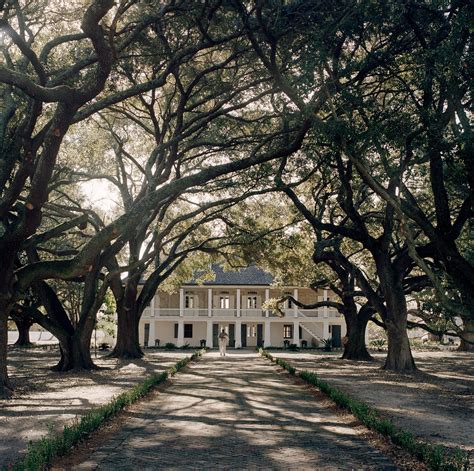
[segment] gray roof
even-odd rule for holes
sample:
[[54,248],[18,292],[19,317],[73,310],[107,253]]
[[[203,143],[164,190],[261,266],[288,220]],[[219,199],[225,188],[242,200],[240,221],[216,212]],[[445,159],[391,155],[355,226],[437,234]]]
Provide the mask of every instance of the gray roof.
[[[212,269],[215,274],[215,279],[212,281],[205,281],[203,285],[247,285],[268,286],[272,284],[273,280],[273,276],[269,273],[254,265],[242,269],[238,271],[224,271],[221,265],[213,264]],[[196,285],[195,277],[192,281],[184,283],[186,285]]]

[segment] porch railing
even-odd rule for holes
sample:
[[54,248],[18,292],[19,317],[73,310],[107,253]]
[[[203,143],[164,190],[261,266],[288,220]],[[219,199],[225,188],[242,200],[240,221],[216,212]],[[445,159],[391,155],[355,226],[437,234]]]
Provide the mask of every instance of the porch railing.
[[[309,318],[313,319],[320,318],[336,318],[341,317],[337,310],[332,309],[328,309],[326,317],[323,309],[311,310],[298,310],[296,317],[294,309],[288,309],[284,311],[284,319],[299,318]],[[209,317],[209,310],[206,308],[201,308],[197,309],[183,309],[183,317],[188,318],[198,318]],[[154,313],[154,317],[180,317],[180,308],[155,308]],[[211,317],[230,318],[239,317],[237,309],[211,309]],[[266,311],[261,309],[240,309],[240,317],[245,318],[257,318],[266,317]],[[151,308],[149,307],[144,310],[144,317],[151,317]],[[275,320],[280,316],[273,315],[270,311],[269,316]]]

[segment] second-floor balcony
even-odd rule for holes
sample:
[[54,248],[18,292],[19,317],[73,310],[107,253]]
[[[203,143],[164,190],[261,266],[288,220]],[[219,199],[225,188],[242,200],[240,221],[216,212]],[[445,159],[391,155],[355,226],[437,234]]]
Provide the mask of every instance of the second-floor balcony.
[[[176,308],[155,308],[153,314],[151,308],[147,307],[143,313],[144,317],[167,318],[183,317],[188,318],[208,318],[210,317],[222,319],[229,318],[263,318],[267,317],[276,318],[280,317],[270,311],[259,309],[220,309],[214,308],[210,309],[206,308],[186,308],[182,309]],[[341,317],[337,310],[320,308],[315,310],[301,310],[289,309],[283,310],[284,318],[330,318]]]

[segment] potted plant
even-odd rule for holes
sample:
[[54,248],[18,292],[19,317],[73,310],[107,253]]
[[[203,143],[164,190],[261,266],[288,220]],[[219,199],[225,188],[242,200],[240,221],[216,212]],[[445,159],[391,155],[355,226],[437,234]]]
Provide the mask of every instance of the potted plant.
[[323,339],[323,347],[324,351],[332,351],[332,338],[326,338],[328,339]]

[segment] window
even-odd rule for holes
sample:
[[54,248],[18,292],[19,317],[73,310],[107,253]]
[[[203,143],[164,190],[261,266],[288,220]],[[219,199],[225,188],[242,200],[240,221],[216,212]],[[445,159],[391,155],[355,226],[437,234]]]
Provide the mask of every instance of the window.
[[252,324],[247,326],[247,337],[256,337],[256,335],[257,329],[255,324]]
[[186,295],[185,298],[185,308],[188,309],[193,309],[195,306],[195,300],[193,295]]
[[229,296],[220,296],[219,301],[220,310],[221,309],[229,309],[230,307],[230,300]]
[[178,323],[175,323],[174,326],[174,338],[178,338]]
[[247,299],[247,309],[257,309],[257,296],[248,296]]
[[184,338],[192,338],[193,336],[193,324],[184,324]]
[[285,324],[283,327],[283,338],[286,339],[292,339],[293,337],[293,325],[291,324]]

